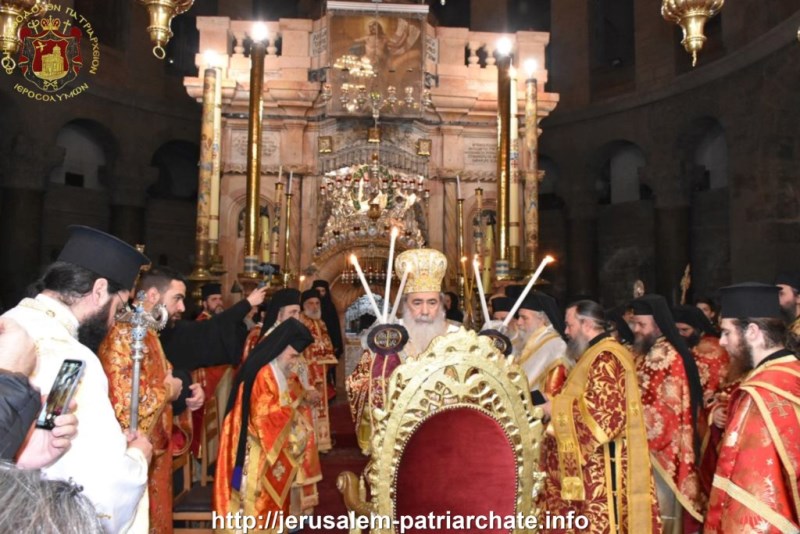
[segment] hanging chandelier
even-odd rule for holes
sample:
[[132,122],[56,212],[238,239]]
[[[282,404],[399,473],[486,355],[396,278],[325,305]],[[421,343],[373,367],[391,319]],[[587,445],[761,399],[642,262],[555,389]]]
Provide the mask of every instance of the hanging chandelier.
[[11,74],[16,66],[16,62],[12,56],[18,52],[20,44],[19,33],[20,26],[32,18],[43,14],[48,10],[49,0],[0,0],[0,28],[2,28],[0,35],[0,52],[4,56],[0,62],[7,74]]
[[[415,95],[413,86],[404,86],[402,100],[398,97],[396,85],[387,85],[384,91],[377,87],[378,73],[374,70],[369,58],[350,55],[345,55],[338,58],[334,63],[334,68],[343,72],[342,81],[339,87],[339,100],[341,105],[348,113],[355,114],[369,111],[377,124],[381,112],[388,109],[393,113],[397,113],[403,110],[410,110],[427,109],[433,106],[430,90],[424,89],[418,101]],[[331,83],[324,83],[322,90],[321,97],[324,103],[332,99],[333,91]]]
[[704,27],[707,20],[717,15],[724,5],[724,0],[662,0],[661,12],[664,19],[680,26],[683,32],[683,38],[681,42],[685,49],[692,57],[692,67],[696,65],[698,52],[702,49],[706,39],[704,32]]
[[171,23],[174,17],[187,11],[192,7],[194,0],[138,0],[139,3],[147,9],[149,16],[149,24],[147,31],[153,44],[153,54],[159,59],[164,59],[166,55],[165,47],[173,35],[171,28]]

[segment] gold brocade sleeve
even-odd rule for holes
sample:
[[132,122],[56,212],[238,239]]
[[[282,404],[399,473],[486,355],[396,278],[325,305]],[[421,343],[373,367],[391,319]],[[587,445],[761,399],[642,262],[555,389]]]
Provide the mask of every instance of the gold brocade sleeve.
[[[123,429],[128,429],[130,421],[130,404],[132,385],[133,366],[130,331],[130,326],[125,323],[117,323],[109,332],[98,351],[99,359],[108,378],[109,396],[117,419]],[[158,338],[149,330],[145,339],[144,358],[141,363],[139,387],[139,428],[152,437],[165,406],[169,402],[164,384],[166,362],[162,358]],[[157,447],[164,445],[153,443]]]

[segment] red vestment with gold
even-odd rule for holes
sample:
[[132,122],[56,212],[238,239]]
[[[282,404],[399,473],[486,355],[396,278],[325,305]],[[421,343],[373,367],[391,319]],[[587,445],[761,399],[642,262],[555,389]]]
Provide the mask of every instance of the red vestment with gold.
[[[552,424],[555,432],[545,439],[543,451],[543,464],[547,475],[541,508],[553,516],[566,516],[570,512],[587,517],[588,529],[580,532],[644,534],[661,531],[661,522],[654,487],[634,362],[629,352],[612,337],[604,337],[587,349],[552,400]],[[566,532],[562,529],[546,529],[542,532]]]
[[[649,448],[653,466],[680,504],[684,511],[684,517],[675,520],[686,522],[693,520],[702,524],[705,501],[700,485],[695,452],[695,424],[692,417],[689,384],[682,358],[666,338],[660,336],[647,355],[637,355],[636,364],[639,381]],[[671,517],[671,510],[661,510],[662,514]]]
[[308,318],[305,314],[301,314],[299,318],[312,334],[314,341],[302,354],[308,365],[308,377],[309,383],[320,395],[322,401],[313,407],[314,422],[318,451],[323,452],[329,451],[332,447],[329,413],[327,400],[328,396],[327,374],[328,366],[337,364],[334,348],[325,323],[321,320]]
[[701,459],[699,469],[701,484],[704,494],[709,495],[711,490],[720,448],[725,429],[716,426],[713,422],[715,413],[729,408],[731,399],[741,383],[742,377],[724,385],[720,390],[710,401],[707,408],[707,429],[704,434],[701,450]]
[[[294,432],[294,420],[296,413],[296,405],[287,383],[282,387],[279,383],[278,370],[274,364],[268,364],[259,370],[254,382],[250,402],[250,416],[248,421],[242,421],[242,394],[244,386],[240,384],[236,402],[231,411],[226,415],[220,439],[220,446],[214,482],[213,505],[215,511],[221,515],[240,512],[246,515],[265,518],[268,512],[283,512],[286,516],[289,512],[291,489],[296,477],[307,437]],[[242,424],[247,425],[247,450],[244,462],[241,488],[232,488],[233,473],[240,432]],[[277,524],[271,529],[264,529],[269,532],[277,530]]]
[[728,419],[718,458],[704,531],[708,534],[742,532],[765,534],[793,532],[800,532],[800,363],[794,354],[782,350],[776,358],[761,364],[745,378],[730,403]]
[[719,338],[706,334],[701,337],[697,345],[692,350],[697,366],[700,380],[703,391],[703,397],[705,406],[711,399],[722,387],[722,383],[727,375],[730,362],[730,358],[726,350],[719,345]]
[[[164,380],[173,368],[164,355],[158,336],[153,330],[148,330],[144,340],[143,357],[140,368],[138,422],[139,430],[148,436],[153,446],[153,457],[149,467],[148,480],[149,513],[150,533],[172,533],[172,507],[173,499],[172,460],[173,456],[171,443],[173,424],[171,398],[173,392],[167,390]],[[109,395],[117,419],[124,430],[129,428],[133,366],[131,342],[131,324],[124,322],[116,322],[98,349],[98,355],[108,379]]]

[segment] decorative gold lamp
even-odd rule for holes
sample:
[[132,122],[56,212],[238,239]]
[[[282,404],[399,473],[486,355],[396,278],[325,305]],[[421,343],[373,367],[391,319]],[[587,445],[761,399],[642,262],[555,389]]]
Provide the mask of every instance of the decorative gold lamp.
[[30,18],[44,14],[47,10],[48,0],[0,0],[0,51],[4,55],[0,63],[7,74],[11,74],[16,66],[16,62],[12,57],[18,50],[21,43],[18,36],[20,26],[27,22]]
[[194,0],[138,0],[138,2],[148,10],[150,22],[147,30],[154,45],[153,54],[159,59],[164,59],[166,53],[164,48],[174,34],[171,30],[171,22],[174,17],[187,11],[192,7]]
[[679,25],[683,32],[683,39],[681,43],[685,49],[692,57],[692,66],[696,66],[697,54],[702,48],[706,40],[704,33],[704,26],[707,20],[717,15],[724,5],[724,0],[662,0],[661,12],[664,19]]

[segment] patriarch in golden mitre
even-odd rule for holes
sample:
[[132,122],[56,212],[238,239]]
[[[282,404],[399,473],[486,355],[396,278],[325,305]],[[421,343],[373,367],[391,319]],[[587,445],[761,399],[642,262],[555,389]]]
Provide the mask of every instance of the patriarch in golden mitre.
[[439,250],[424,248],[405,251],[397,256],[395,263],[396,272],[402,277],[408,271],[407,282],[403,291],[399,322],[408,333],[408,341],[397,353],[381,354],[367,347],[353,373],[345,380],[352,415],[357,428],[357,437],[362,451],[368,452],[372,433],[371,416],[371,407],[383,407],[385,387],[394,369],[409,358],[413,359],[424,353],[433,340],[439,336],[458,331],[459,327],[449,324],[447,320],[442,291],[442,283],[447,267],[447,259]]

